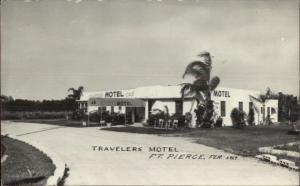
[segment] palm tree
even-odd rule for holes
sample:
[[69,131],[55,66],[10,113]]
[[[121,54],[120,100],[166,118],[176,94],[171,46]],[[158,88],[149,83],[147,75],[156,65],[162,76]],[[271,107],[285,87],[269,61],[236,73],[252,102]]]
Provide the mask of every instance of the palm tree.
[[76,100],[79,100],[83,92],[84,88],[83,86],[79,86],[78,89],[73,88],[73,87],[68,89],[68,93],[70,91],[72,91],[72,94],[70,94],[69,93],[68,98]]
[[[211,100],[211,92],[217,87],[220,82],[220,78],[216,76],[211,79],[210,80],[211,67],[212,69],[211,62],[210,52],[203,52],[198,55],[202,60],[192,62],[187,66],[183,75],[183,79],[187,75],[193,76],[195,80],[191,83],[185,83],[181,84],[182,86],[181,91],[182,99],[189,95],[193,95],[194,99],[197,103],[197,111],[201,110],[200,106],[204,107],[204,113],[197,114],[197,121],[210,121],[213,114],[213,103]],[[199,118],[201,114],[203,118]],[[191,109],[193,108],[194,102],[193,103]]]

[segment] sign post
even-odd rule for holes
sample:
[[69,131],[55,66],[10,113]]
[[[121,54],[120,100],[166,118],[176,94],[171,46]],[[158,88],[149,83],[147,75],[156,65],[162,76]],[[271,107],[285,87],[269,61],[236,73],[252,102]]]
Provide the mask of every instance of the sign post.
[[87,121],[87,128],[89,125],[89,112],[88,110]]

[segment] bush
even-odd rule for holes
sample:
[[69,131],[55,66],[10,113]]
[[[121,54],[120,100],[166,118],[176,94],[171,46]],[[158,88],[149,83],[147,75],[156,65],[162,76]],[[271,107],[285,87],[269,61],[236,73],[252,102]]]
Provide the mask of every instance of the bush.
[[171,119],[172,121],[177,120],[178,120],[178,127],[181,128],[185,127],[185,116],[181,114],[177,113],[174,114],[169,117],[166,117],[166,114],[162,113],[158,113],[160,114],[153,114],[149,115],[149,119],[147,121],[147,125],[150,126],[154,126],[155,122],[158,123],[158,120],[161,119]]
[[250,126],[254,125],[254,109],[252,108],[250,108],[248,115],[248,125],[250,125]]
[[159,119],[170,119],[171,117],[170,118],[169,113],[166,113],[162,111],[159,111],[155,114],[150,114],[149,116],[149,120],[148,118],[147,122],[149,126],[154,126],[154,124],[158,122]]
[[100,119],[101,117],[99,112],[91,112],[93,113],[89,113],[89,121],[94,122],[100,122]]
[[147,124],[150,126],[154,126],[155,122],[157,119],[158,118],[154,115],[150,114],[148,120],[147,119]]
[[245,123],[244,118],[245,114],[244,112],[239,110],[236,108],[235,107],[232,111],[230,116],[231,116],[232,123],[233,127],[237,128],[241,128],[245,126]]
[[222,127],[223,121],[222,117],[218,117],[218,120],[217,118],[216,122],[214,126],[217,127]]
[[184,115],[177,113],[176,113],[172,115],[171,118],[173,120],[178,120],[178,127],[181,128],[185,127],[185,119],[186,119]]
[[72,115],[71,113],[69,117],[74,120],[82,120],[84,115],[84,111],[81,109],[82,110],[77,110],[72,112]]
[[[110,118],[110,122],[115,125],[122,124],[126,123],[125,122],[125,114],[121,113],[112,113]],[[106,120],[109,121],[109,119]]]

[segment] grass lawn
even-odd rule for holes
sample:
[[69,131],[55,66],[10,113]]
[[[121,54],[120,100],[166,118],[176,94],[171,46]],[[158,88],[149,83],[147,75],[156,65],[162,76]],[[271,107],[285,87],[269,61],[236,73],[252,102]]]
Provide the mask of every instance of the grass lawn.
[[191,138],[197,143],[202,144],[224,150],[238,155],[247,156],[253,156],[259,154],[258,149],[260,147],[270,146],[282,144],[299,140],[299,135],[291,134],[289,132],[292,127],[285,124],[281,125],[263,126],[249,126],[243,129],[235,129],[231,127],[226,127],[210,129],[187,129],[183,131],[169,131],[159,130],[151,128],[133,127],[119,127],[105,128],[101,130],[107,130],[119,132],[126,132],[148,134],[156,134],[166,136],[180,137]]
[[[55,165],[53,164],[51,159],[34,147],[26,143],[13,139],[6,137],[1,136],[1,141],[5,146],[7,150],[6,153],[8,157],[5,162],[1,166],[1,178],[5,186],[6,185],[46,185],[46,180],[49,176],[53,175],[55,169]],[[29,171],[30,171],[32,175],[31,177]],[[29,179],[33,177],[35,179]]]

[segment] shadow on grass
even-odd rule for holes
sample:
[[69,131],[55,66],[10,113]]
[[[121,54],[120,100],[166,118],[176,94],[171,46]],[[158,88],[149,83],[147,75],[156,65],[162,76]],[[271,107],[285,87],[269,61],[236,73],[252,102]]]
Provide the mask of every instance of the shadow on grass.
[[11,182],[5,184],[5,186],[41,186],[46,185],[46,177],[44,176],[40,176],[38,177],[26,178],[15,181],[11,181]]

